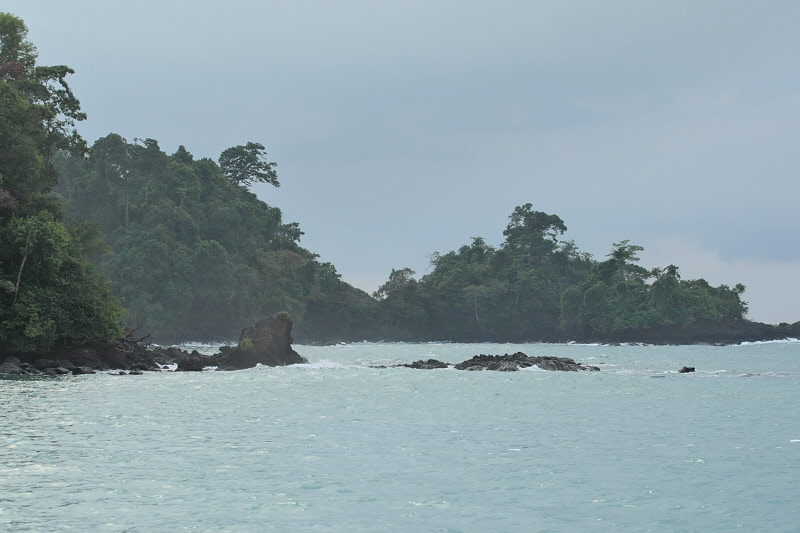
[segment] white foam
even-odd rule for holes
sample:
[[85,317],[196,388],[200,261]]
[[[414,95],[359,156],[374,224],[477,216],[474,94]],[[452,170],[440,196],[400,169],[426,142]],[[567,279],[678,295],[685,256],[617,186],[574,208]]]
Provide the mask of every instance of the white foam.
[[520,371],[539,372],[547,372],[547,370],[542,369],[535,365],[529,367],[521,368]]
[[307,363],[292,365],[291,366],[313,369],[332,368],[347,368],[351,365],[345,365],[328,360],[323,360],[312,363]]
[[182,349],[186,349],[190,348],[195,349],[214,349],[218,348],[222,346],[235,346],[238,344],[235,342],[210,342],[212,343],[187,341],[188,342],[184,342],[176,344],[164,345],[155,344],[152,346],[163,347],[161,348],[172,347],[177,347]]
[[573,341],[569,341],[571,342],[566,343],[566,346],[582,346],[593,347],[606,346],[602,343],[580,343]]
[[800,339],[790,337],[788,338],[775,340],[763,341],[756,341],[752,342],[748,341],[743,342],[734,346],[747,346],[760,345],[775,344],[796,343],[800,342]]

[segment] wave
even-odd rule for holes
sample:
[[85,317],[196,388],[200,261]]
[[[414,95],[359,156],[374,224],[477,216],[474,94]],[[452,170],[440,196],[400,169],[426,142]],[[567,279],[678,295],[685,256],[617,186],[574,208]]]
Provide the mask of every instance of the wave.
[[763,341],[746,341],[733,346],[747,346],[760,345],[777,344],[796,343],[800,342],[800,339],[789,337],[788,338],[782,339],[771,340]]
[[549,372],[546,370],[542,369],[535,365],[532,366],[518,369],[521,371],[536,372]]
[[314,369],[320,369],[343,368],[351,368],[354,366],[352,365],[343,364],[332,361],[324,359],[317,362],[296,364],[290,366],[303,368]]

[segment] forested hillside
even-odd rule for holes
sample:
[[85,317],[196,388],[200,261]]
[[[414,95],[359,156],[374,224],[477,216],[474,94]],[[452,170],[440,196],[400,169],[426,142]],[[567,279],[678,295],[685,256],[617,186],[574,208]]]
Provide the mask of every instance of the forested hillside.
[[51,158],[55,150],[81,155],[86,146],[73,127],[85,117],[65,78],[73,70],[65,66],[37,66],[37,50],[27,39],[27,28],[21,19],[6,13],[0,13],[0,324],[0,345],[8,354],[44,353],[56,347],[87,343],[108,344],[121,334],[123,310],[118,300],[110,293],[108,283],[94,272],[93,264],[85,257],[99,246],[98,233],[84,224],[64,224],[64,210],[60,202],[48,193],[58,180]]
[[69,215],[78,222],[98,223],[108,245],[106,252],[95,256],[101,271],[115,282],[115,288],[128,311],[128,324],[144,332],[154,332],[159,342],[187,340],[231,340],[237,338],[241,328],[277,311],[288,311],[297,325],[297,335],[329,336],[351,338],[365,335],[365,321],[376,303],[366,293],[343,282],[333,265],[318,261],[317,256],[297,244],[303,233],[296,223],[283,223],[281,211],[259,200],[247,187],[256,181],[279,185],[275,164],[267,161],[263,145],[252,142],[223,151],[219,165],[211,159],[196,160],[182,145],[172,156],[164,153],[154,139],[128,141],[117,134],[111,134],[95,142],[87,159],[62,151],[55,160],[62,179],[57,190],[69,207]]
[[184,147],[167,156],[153,139],[129,142],[114,133],[95,142],[87,159],[62,150],[54,159],[62,177],[58,188],[74,221],[98,224],[109,247],[95,256],[101,271],[112,280],[128,311],[128,326],[156,334],[159,341],[234,339],[242,327],[267,315],[286,309],[297,323],[297,338],[304,341],[401,340],[499,341],[646,340],[655,331],[669,339],[671,328],[714,321],[740,321],[748,310],[741,298],[743,285],[713,287],[704,280],[682,280],[676,265],[649,270],[637,264],[640,247],[621,240],[600,262],[581,252],[572,241],[559,240],[567,228],[559,216],[533,210],[530,203],[516,208],[510,216],[500,248],[494,248],[478,237],[458,250],[432,256],[432,271],[417,281],[409,268],[393,270],[388,281],[372,296],[343,282],[333,265],[324,263],[298,243],[302,233],[296,223],[283,223],[281,211],[261,201],[247,189],[255,180],[279,185],[275,164],[267,161],[263,145],[252,143],[227,149],[219,158],[219,164],[209,159],[195,160]]
[[434,254],[432,260],[433,271],[416,281],[410,269],[393,270],[389,279],[375,294],[381,301],[382,318],[398,336],[467,341],[488,340],[498,341],[645,340],[654,332],[701,322],[741,320],[748,308],[741,298],[743,285],[711,287],[705,280],[682,280],[675,265],[649,270],[637,264],[640,246],[624,241],[615,244],[605,260],[599,261],[580,251],[573,242],[558,240],[568,228],[558,216],[532,210],[531,203],[515,208],[504,232],[505,240],[499,248],[490,247],[482,238],[474,238],[472,244],[444,254]]

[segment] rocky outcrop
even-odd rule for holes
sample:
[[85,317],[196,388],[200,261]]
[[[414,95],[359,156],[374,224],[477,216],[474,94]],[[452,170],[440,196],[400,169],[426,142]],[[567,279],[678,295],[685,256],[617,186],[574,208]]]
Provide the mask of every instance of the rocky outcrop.
[[434,359],[428,359],[427,361],[419,360],[409,364],[402,364],[397,366],[418,369],[432,369],[447,368],[451,365]]
[[416,361],[409,364],[393,365],[397,367],[403,367],[417,369],[430,369],[447,368],[451,366],[458,370],[475,371],[489,370],[494,371],[517,371],[521,369],[536,366],[542,370],[553,371],[600,371],[599,367],[585,365],[581,363],[577,363],[572,359],[546,356],[538,357],[530,357],[520,351],[514,354],[496,355],[477,355],[466,361],[453,365],[434,359]]
[[215,367],[219,370],[234,370],[251,368],[259,364],[266,366],[282,366],[309,362],[292,349],[292,322],[286,313],[279,313],[242,330],[238,347],[221,347],[220,353],[208,356],[195,351],[189,353],[174,347],[164,348],[151,346],[142,339],[135,340],[129,335],[120,339],[111,346],[101,347],[86,346],[74,348],[61,347],[44,356],[31,354],[23,361],[16,357],[8,357],[0,366],[0,374],[13,376],[36,375],[58,376],[72,374],[92,374],[99,370],[106,371],[115,370],[118,375],[139,375],[144,371],[161,371],[162,365],[177,364],[177,371],[200,371],[208,367]]
[[15,357],[8,357],[0,366],[0,374],[11,375],[18,375],[39,374],[38,370],[34,369],[30,372],[31,367],[23,368],[19,359]]
[[186,355],[178,360],[176,371],[202,371],[207,366],[212,366],[213,360],[212,362],[211,357],[200,354],[196,349],[191,353]]
[[682,373],[690,373],[695,372],[695,367],[690,367],[684,366],[677,372]]
[[59,347],[47,354],[30,354],[7,358],[0,368],[0,374],[11,375],[48,375],[52,376],[92,374],[97,371],[114,370],[160,370],[160,366],[154,362],[147,344],[126,337],[119,340],[110,346]]
[[247,327],[242,330],[238,345],[234,348],[222,347],[220,354],[214,355],[212,360],[217,364],[219,370],[234,370],[251,368],[259,364],[266,366],[281,366],[308,363],[306,359],[293,350],[291,346],[292,342],[291,332],[293,324],[286,313],[280,313],[264,319],[252,326]]
[[553,371],[600,371],[599,367],[583,365],[582,363],[577,363],[572,359],[546,356],[538,357],[530,357],[520,351],[514,354],[496,355],[478,355],[454,366],[457,370],[478,371],[486,370],[505,371],[515,371],[525,368],[536,366],[544,370]]

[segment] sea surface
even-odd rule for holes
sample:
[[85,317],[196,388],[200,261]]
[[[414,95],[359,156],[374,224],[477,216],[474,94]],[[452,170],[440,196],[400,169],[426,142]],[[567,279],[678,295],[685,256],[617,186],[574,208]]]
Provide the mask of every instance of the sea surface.
[[[788,341],[723,347],[699,346],[680,347],[526,344],[352,344],[326,347],[294,346],[311,364],[230,372],[152,373],[141,376],[98,375],[0,380],[0,531],[170,532],[175,531],[409,531],[475,532],[586,531],[798,531],[800,522],[800,342]],[[456,363],[476,355],[518,352],[571,358],[601,367],[601,372],[477,372],[369,367],[433,358]],[[676,373],[684,365],[697,367],[694,374]]]

